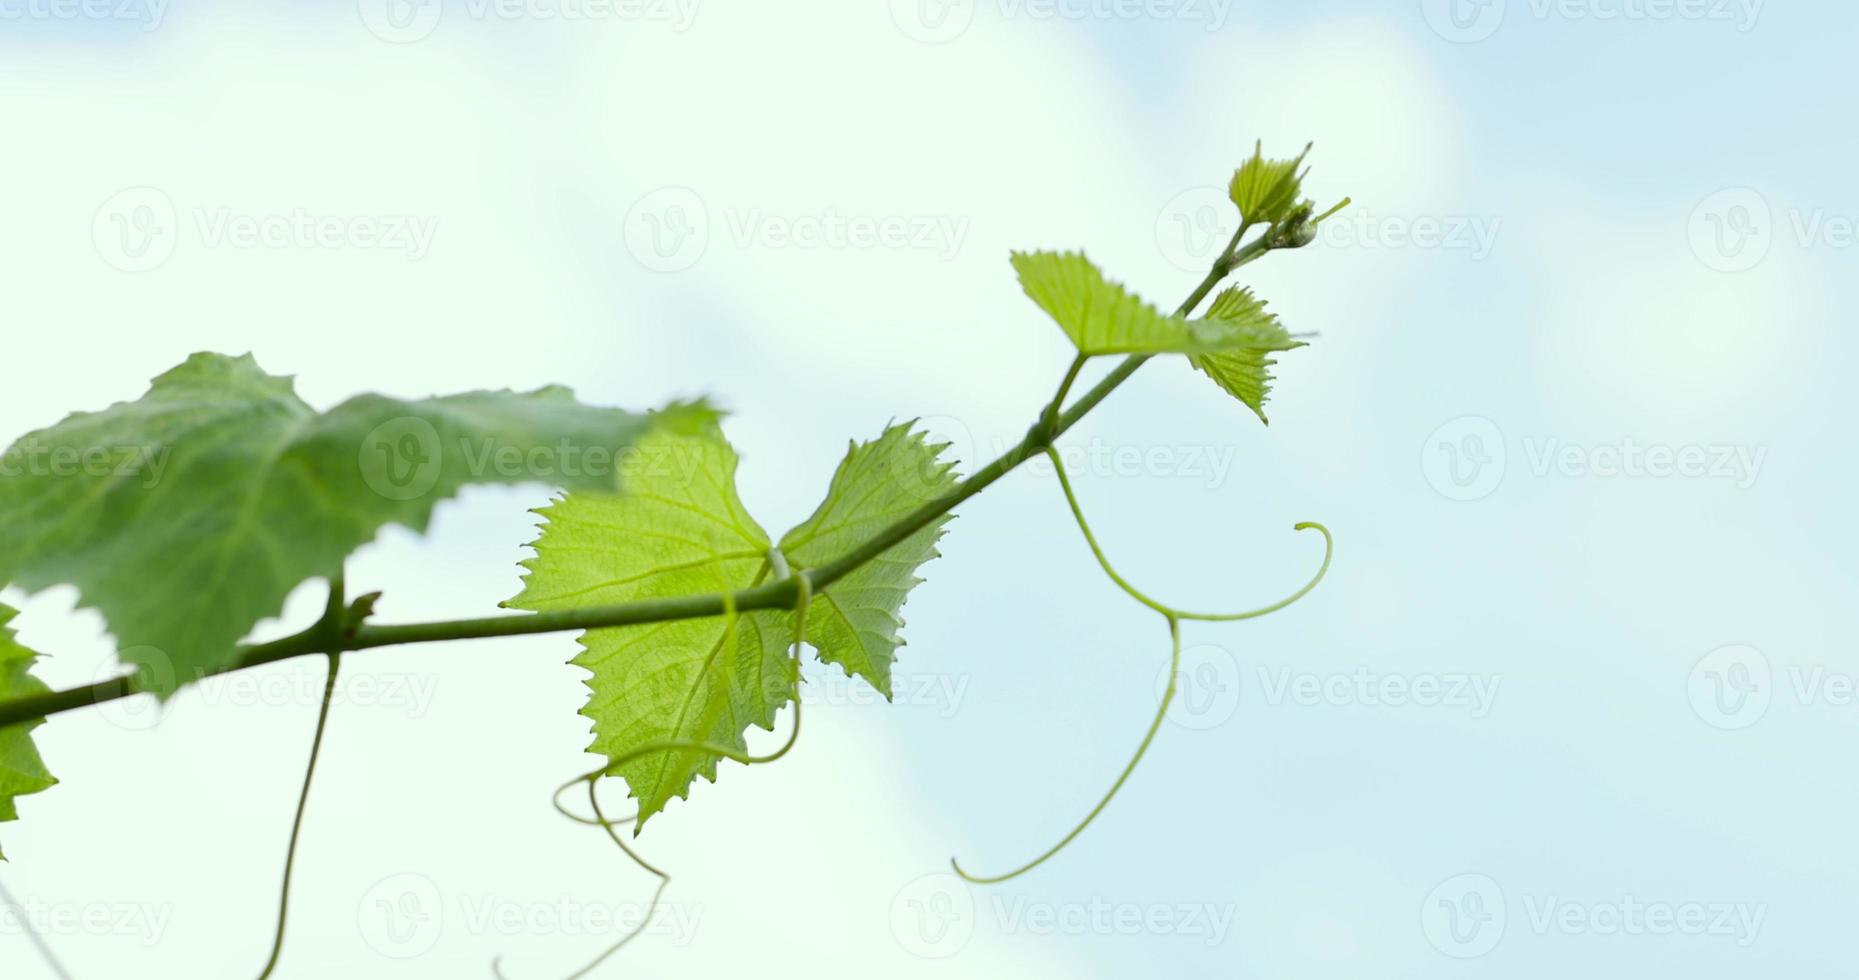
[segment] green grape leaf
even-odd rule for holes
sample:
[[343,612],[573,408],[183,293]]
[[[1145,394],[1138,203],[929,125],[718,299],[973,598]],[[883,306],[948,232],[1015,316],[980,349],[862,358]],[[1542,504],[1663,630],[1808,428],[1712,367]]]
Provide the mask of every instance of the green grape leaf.
[[[44,722],[40,719],[0,729],[0,822],[18,820],[15,800],[19,797],[43,791],[58,783],[45,768],[30,737],[30,732]],[[14,631],[8,625],[17,615],[17,611],[0,603],[0,703],[46,693],[46,686],[28,673],[39,655],[16,643]]]
[[1207,374],[1225,390],[1253,410],[1262,422],[1269,423],[1263,408],[1273,376],[1269,370],[1276,362],[1269,354],[1306,346],[1304,342],[1294,339],[1283,327],[1276,316],[1265,310],[1266,303],[1256,298],[1247,288],[1229,288],[1218,295],[1207,311],[1207,320],[1230,324],[1235,333],[1246,338],[1246,345],[1229,350],[1189,356],[1193,366]]
[[1238,208],[1245,224],[1276,224],[1286,216],[1297,203],[1301,190],[1302,174],[1297,170],[1312,147],[1308,145],[1297,157],[1289,160],[1268,160],[1262,157],[1262,143],[1255,143],[1255,154],[1236,171],[1229,185],[1229,197]]
[[[907,423],[890,426],[877,440],[853,444],[832,479],[826,498],[811,517],[782,537],[781,550],[796,568],[813,568],[837,559],[956,485],[953,464],[938,458],[947,445],[931,445]],[[848,674],[863,677],[888,699],[892,696],[891,671],[896,649],[905,643],[897,634],[903,623],[900,613],[911,588],[922,581],[916,574],[921,565],[938,556],[936,546],[950,517],[946,513],[816,594],[808,614],[807,639],[823,661],[840,665]]]
[[125,661],[137,666],[144,686],[164,696],[235,659],[235,646],[260,619],[277,614],[290,591],[306,580],[338,575],[343,559],[389,523],[424,532],[437,503],[473,483],[542,483],[580,490],[614,489],[614,470],[638,437],[667,415],[712,415],[703,406],[680,406],[658,416],[581,405],[567,389],[478,392],[411,402],[364,394],[321,414],[297,396],[290,378],[267,375],[252,358],[199,353],[160,377],[140,400],[82,414],[25,436],[0,456],[0,578],[33,591],[68,582],[78,587],[84,604],[101,610]]
[[1206,353],[1246,346],[1246,339],[1224,322],[1162,314],[1155,308],[1108,279],[1081,253],[1015,252],[1011,258],[1025,293],[1059,324],[1081,353],[1090,356],[1109,354]]
[[[621,496],[569,494],[537,512],[545,518],[522,592],[505,605],[540,611],[741,589],[764,581],[772,572],[770,539],[743,507],[734,485],[738,459],[713,420],[701,419],[661,427],[640,441],[640,451],[620,475],[627,492]],[[733,632],[725,616],[591,630],[580,636],[582,651],[572,662],[591,671],[589,700],[581,713],[593,721],[593,750],[613,761],[647,743],[678,739],[746,749],[744,734],[750,725],[772,729],[777,710],[791,700],[796,676],[786,650],[794,637],[791,611],[761,610],[739,614]],[[697,775],[716,781],[717,755],[695,751],[663,751],[634,759],[618,769],[639,805],[638,829],[674,797],[685,798]]]

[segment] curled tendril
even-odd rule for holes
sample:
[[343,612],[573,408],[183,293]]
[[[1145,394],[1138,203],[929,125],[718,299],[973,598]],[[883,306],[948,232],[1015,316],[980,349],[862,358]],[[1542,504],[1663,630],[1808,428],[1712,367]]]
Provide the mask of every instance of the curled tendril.
[[1177,691],[1181,652],[1180,623],[1184,620],[1224,622],[1255,618],[1283,609],[1305,596],[1321,582],[1329,569],[1333,553],[1333,536],[1323,524],[1305,521],[1294,526],[1296,530],[1316,529],[1325,540],[1325,553],[1319,570],[1303,587],[1282,600],[1257,609],[1236,613],[1196,613],[1179,610],[1151,598],[1125,579],[1108,560],[1084,515],[1057,450],[1049,446],[1044,450],[1053,463],[1072,515],[1101,568],[1118,587],[1143,605],[1161,614],[1167,622],[1171,641],[1171,659],[1166,687],[1157,710],[1137,749],[1115,781],[1088,814],[1056,844],[1026,864],[1003,874],[988,876],[974,875],[962,868],[958,859],[951,857],[951,867],[958,876],[974,884],[993,884],[1006,881],[1031,871],[1064,849],[1092,823],[1116,795],[1145,755],[1162,723]]
[[1327,527],[1317,522],[1302,522],[1294,525],[1294,530],[1317,530],[1324,538],[1325,552],[1319,569],[1305,585],[1285,598],[1263,607],[1238,613],[1198,613],[1180,610],[1155,600],[1138,589],[1120,574],[1109,561],[1083,513],[1060,456],[1054,448],[1045,450],[1053,464],[1068,505],[1077,525],[1101,568],[1116,585],[1137,601],[1167,617],[1181,620],[1226,622],[1257,618],[1283,609],[1299,600],[1317,587],[1328,573],[1333,555],[1333,537]]
[[[640,855],[617,831],[617,825],[636,822],[637,812],[616,821],[608,818],[601,808],[597,790],[600,779],[617,774],[625,766],[641,758],[661,752],[699,751],[748,765],[769,764],[785,756],[795,746],[800,732],[802,703],[799,690],[801,653],[812,594],[811,580],[805,570],[791,573],[796,584],[795,633],[792,649],[792,677],[790,691],[794,704],[794,724],[785,742],[773,752],[758,756],[727,746],[692,740],[663,740],[644,744],[609,760],[608,764],[565,782],[553,795],[553,805],[564,817],[581,824],[600,827],[630,860],[660,881],[639,924],[566,980],[581,980],[646,930],[672,877]],[[562,801],[563,795],[580,784],[586,787],[592,818],[571,812]],[[727,632],[722,643],[733,649],[739,621],[731,590],[723,589]],[[770,563],[780,577],[790,577],[783,557],[777,548],[770,553]],[[492,974],[499,980],[508,980],[501,967],[502,956],[492,961]]]

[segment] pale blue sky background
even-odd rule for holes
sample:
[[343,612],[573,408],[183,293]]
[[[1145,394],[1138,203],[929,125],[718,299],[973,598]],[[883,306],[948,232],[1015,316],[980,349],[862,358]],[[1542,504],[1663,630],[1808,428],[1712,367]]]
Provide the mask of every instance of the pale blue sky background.
[[[1325,520],[1339,540],[1331,578],[1301,604],[1263,621],[1189,628],[1188,702],[1114,806],[1072,849],[1030,877],[985,890],[938,877],[952,852],[983,870],[1016,864],[1060,836],[1114,777],[1153,711],[1166,634],[1089,563],[1048,471],[1029,467],[964,509],[911,605],[895,706],[841,680],[824,685],[793,757],[701,787],[643,839],[674,873],[670,919],[608,974],[1314,978],[1841,975],[1859,902],[1852,593],[1851,439],[1834,407],[1849,393],[1854,139],[1831,108],[1854,83],[1850,5],[1637,0],[1120,5],[952,4],[714,0],[636,7],[454,5],[387,9],[364,4],[125,6],[126,20],[55,16],[56,6],[0,5],[7,349],[0,440],[126,396],[193,350],[251,351],[320,405],[369,389],[401,394],[565,382],[592,399],[640,408],[703,392],[730,407],[748,505],[776,530],[807,515],[848,439],[921,415],[972,463],[1019,433],[1068,361],[1065,341],[1013,284],[1008,248],[1079,247],[1142,294],[1168,305],[1194,285],[1223,181],[1259,137],[1283,155],[1314,139],[1312,195],[1357,199],[1320,244],[1248,268],[1246,278],[1313,347],[1284,356],[1269,430],[1182,364],[1150,365],[1067,438],[1086,508],[1130,576],[1183,605],[1249,607],[1296,587],[1320,556],[1294,521]],[[643,902],[652,882],[546,805],[552,787],[587,764],[568,636],[356,655],[351,703],[338,706],[307,828],[285,977],[473,977],[504,952],[513,977],[562,976],[612,934],[577,925],[589,908]],[[64,715],[40,733],[61,787],[23,802],[0,881],[41,916],[74,976],[245,976],[260,965],[319,672],[308,662],[267,671],[272,688],[207,687],[170,706]],[[391,531],[350,569],[393,621],[482,614],[513,593],[538,489],[471,492],[422,540]],[[8,593],[52,683],[79,685],[109,670],[110,643],[70,592]],[[828,215],[895,222],[925,244],[795,246],[779,232]],[[12,917],[0,917],[0,975],[49,977]],[[1442,705],[1365,698],[1355,679],[1447,694]],[[341,223],[332,245],[268,219],[299,214]],[[269,634],[306,621],[321,599],[310,584]],[[238,226],[284,229],[275,248],[218,236]],[[1692,473],[1601,473],[1622,455]],[[396,231],[371,248],[356,220]]]

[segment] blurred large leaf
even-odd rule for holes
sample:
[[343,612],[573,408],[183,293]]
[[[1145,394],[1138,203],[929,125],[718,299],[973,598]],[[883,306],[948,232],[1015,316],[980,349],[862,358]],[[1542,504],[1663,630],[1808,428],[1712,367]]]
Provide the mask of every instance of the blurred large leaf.
[[[18,816],[15,802],[18,797],[42,791],[56,784],[40,758],[29,735],[32,730],[42,724],[42,720],[0,728],[0,822],[16,820]],[[16,615],[15,610],[0,603],[0,702],[46,693],[46,686],[28,673],[38,655],[15,642],[15,633],[8,625]]]
[[[613,488],[615,463],[653,423],[654,416],[582,405],[566,389],[478,392],[419,401],[364,395],[320,414],[296,395],[290,379],[265,374],[252,358],[199,353],[159,378],[140,400],[82,414],[24,437],[6,452],[0,474],[0,578],[34,591],[66,582],[78,587],[84,604],[99,609],[147,687],[164,695],[231,660],[237,644],[258,620],[278,613],[290,590],[310,578],[334,576],[345,557],[391,522],[423,532],[437,503],[467,484],[537,482],[591,491]],[[675,412],[709,415],[693,406]]]

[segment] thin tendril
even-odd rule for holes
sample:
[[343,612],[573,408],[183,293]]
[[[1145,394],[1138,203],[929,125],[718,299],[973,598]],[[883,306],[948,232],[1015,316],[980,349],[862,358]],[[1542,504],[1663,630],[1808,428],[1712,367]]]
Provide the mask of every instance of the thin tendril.
[[[805,570],[792,574],[796,581],[795,632],[792,648],[790,693],[794,703],[794,724],[786,741],[774,752],[758,757],[730,747],[690,740],[665,740],[645,744],[610,760],[606,765],[568,781],[554,793],[553,803],[558,812],[577,823],[600,827],[632,862],[660,880],[640,923],[566,980],[581,980],[646,930],[672,877],[643,858],[616,830],[616,824],[636,822],[637,812],[616,822],[606,817],[599,803],[597,788],[600,779],[617,773],[622,767],[647,755],[671,751],[702,751],[749,765],[772,763],[785,756],[795,746],[800,732],[802,705],[799,689],[802,646],[806,635],[807,616],[812,596],[812,584]],[[579,784],[586,787],[593,818],[587,818],[568,810],[562,800],[562,795]],[[738,618],[731,594],[725,590],[726,642],[733,650]],[[492,960],[492,974],[499,980],[508,980],[501,968],[502,956]],[[771,556],[778,566],[786,564],[777,549]]]
[[[570,783],[586,782],[590,804],[595,814],[593,824],[601,827],[620,850],[639,867],[658,878],[659,882],[638,925],[628,932],[580,969],[568,976],[567,980],[578,980],[589,975],[607,960],[640,935],[649,927],[663,894],[672,879],[670,875],[647,861],[616,832],[614,822],[607,819],[601,809],[596,791],[597,773]],[[499,980],[509,980],[501,968],[502,956],[492,960],[492,974]]]
[[1057,436],[1057,424],[1066,399],[1083,367],[1089,359],[1089,355],[1080,352],[1072,361],[1055,394],[1041,414],[1039,424],[1048,442]]
[[1333,555],[1333,536],[1326,526],[1316,522],[1302,522],[1294,525],[1294,530],[1314,529],[1320,532],[1325,541],[1325,552],[1320,568],[1304,586],[1281,600],[1260,608],[1238,613],[1196,613],[1176,609],[1146,595],[1121,575],[1108,560],[1083,513],[1060,456],[1054,448],[1045,450],[1054,465],[1060,484],[1076,523],[1100,566],[1116,585],[1137,601],[1167,617],[1184,620],[1216,622],[1228,622],[1260,617],[1280,610],[1298,601],[1314,589],[1327,575]]
[[287,850],[287,856],[280,896],[276,932],[268,961],[259,975],[258,980],[267,980],[275,970],[279,962],[284,942],[293,872],[307,803],[315,770],[322,746],[341,662],[341,653],[331,653],[328,657],[329,666],[319,708],[318,718]]
[[1140,603],[1164,616],[1169,626],[1172,650],[1167,686],[1159,708],[1136,752],[1117,779],[1099,802],[1071,832],[1037,858],[1010,872],[995,876],[975,876],[964,870],[957,859],[951,858],[951,866],[957,875],[975,884],[994,884],[1014,878],[1036,868],[1071,843],[1109,804],[1142,759],[1157,733],[1176,692],[1180,661],[1180,621],[1185,620],[1227,622],[1259,617],[1289,606],[1313,590],[1327,574],[1333,554],[1333,537],[1326,527],[1316,521],[1296,524],[1295,530],[1317,529],[1325,540],[1325,553],[1320,568],[1310,581],[1289,596],[1270,605],[1241,613],[1213,614],[1188,612],[1176,609],[1148,596],[1122,576],[1109,561],[1084,515],[1059,453],[1049,445],[1044,451],[1052,462],[1073,517],[1101,568],[1118,587]]
[[10,906],[19,912],[22,930],[57,978],[61,980],[72,980],[71,974],[67,972],[33,922],[32,917],[25,914],[25,910],[13,897],[1,882],[0,884],[0,905]]
[[956,858],[951,857],[951,866],[957,875],[974,884],[993,884],[1003,882],[1027,873],[1058,853],[1083,832],[1109,804],[1141,761],[1154,739],[1175,696],[1180,665],[1181,649],[1179,621],[1175,616],[1167,616],[1171,640],[1171,660],[1166,689],[1156,713],[1138,748],[1116,780],[1092,810],[1061,840],[1035,859],[1010,872],[994,876],[976,876],[964,870]]

